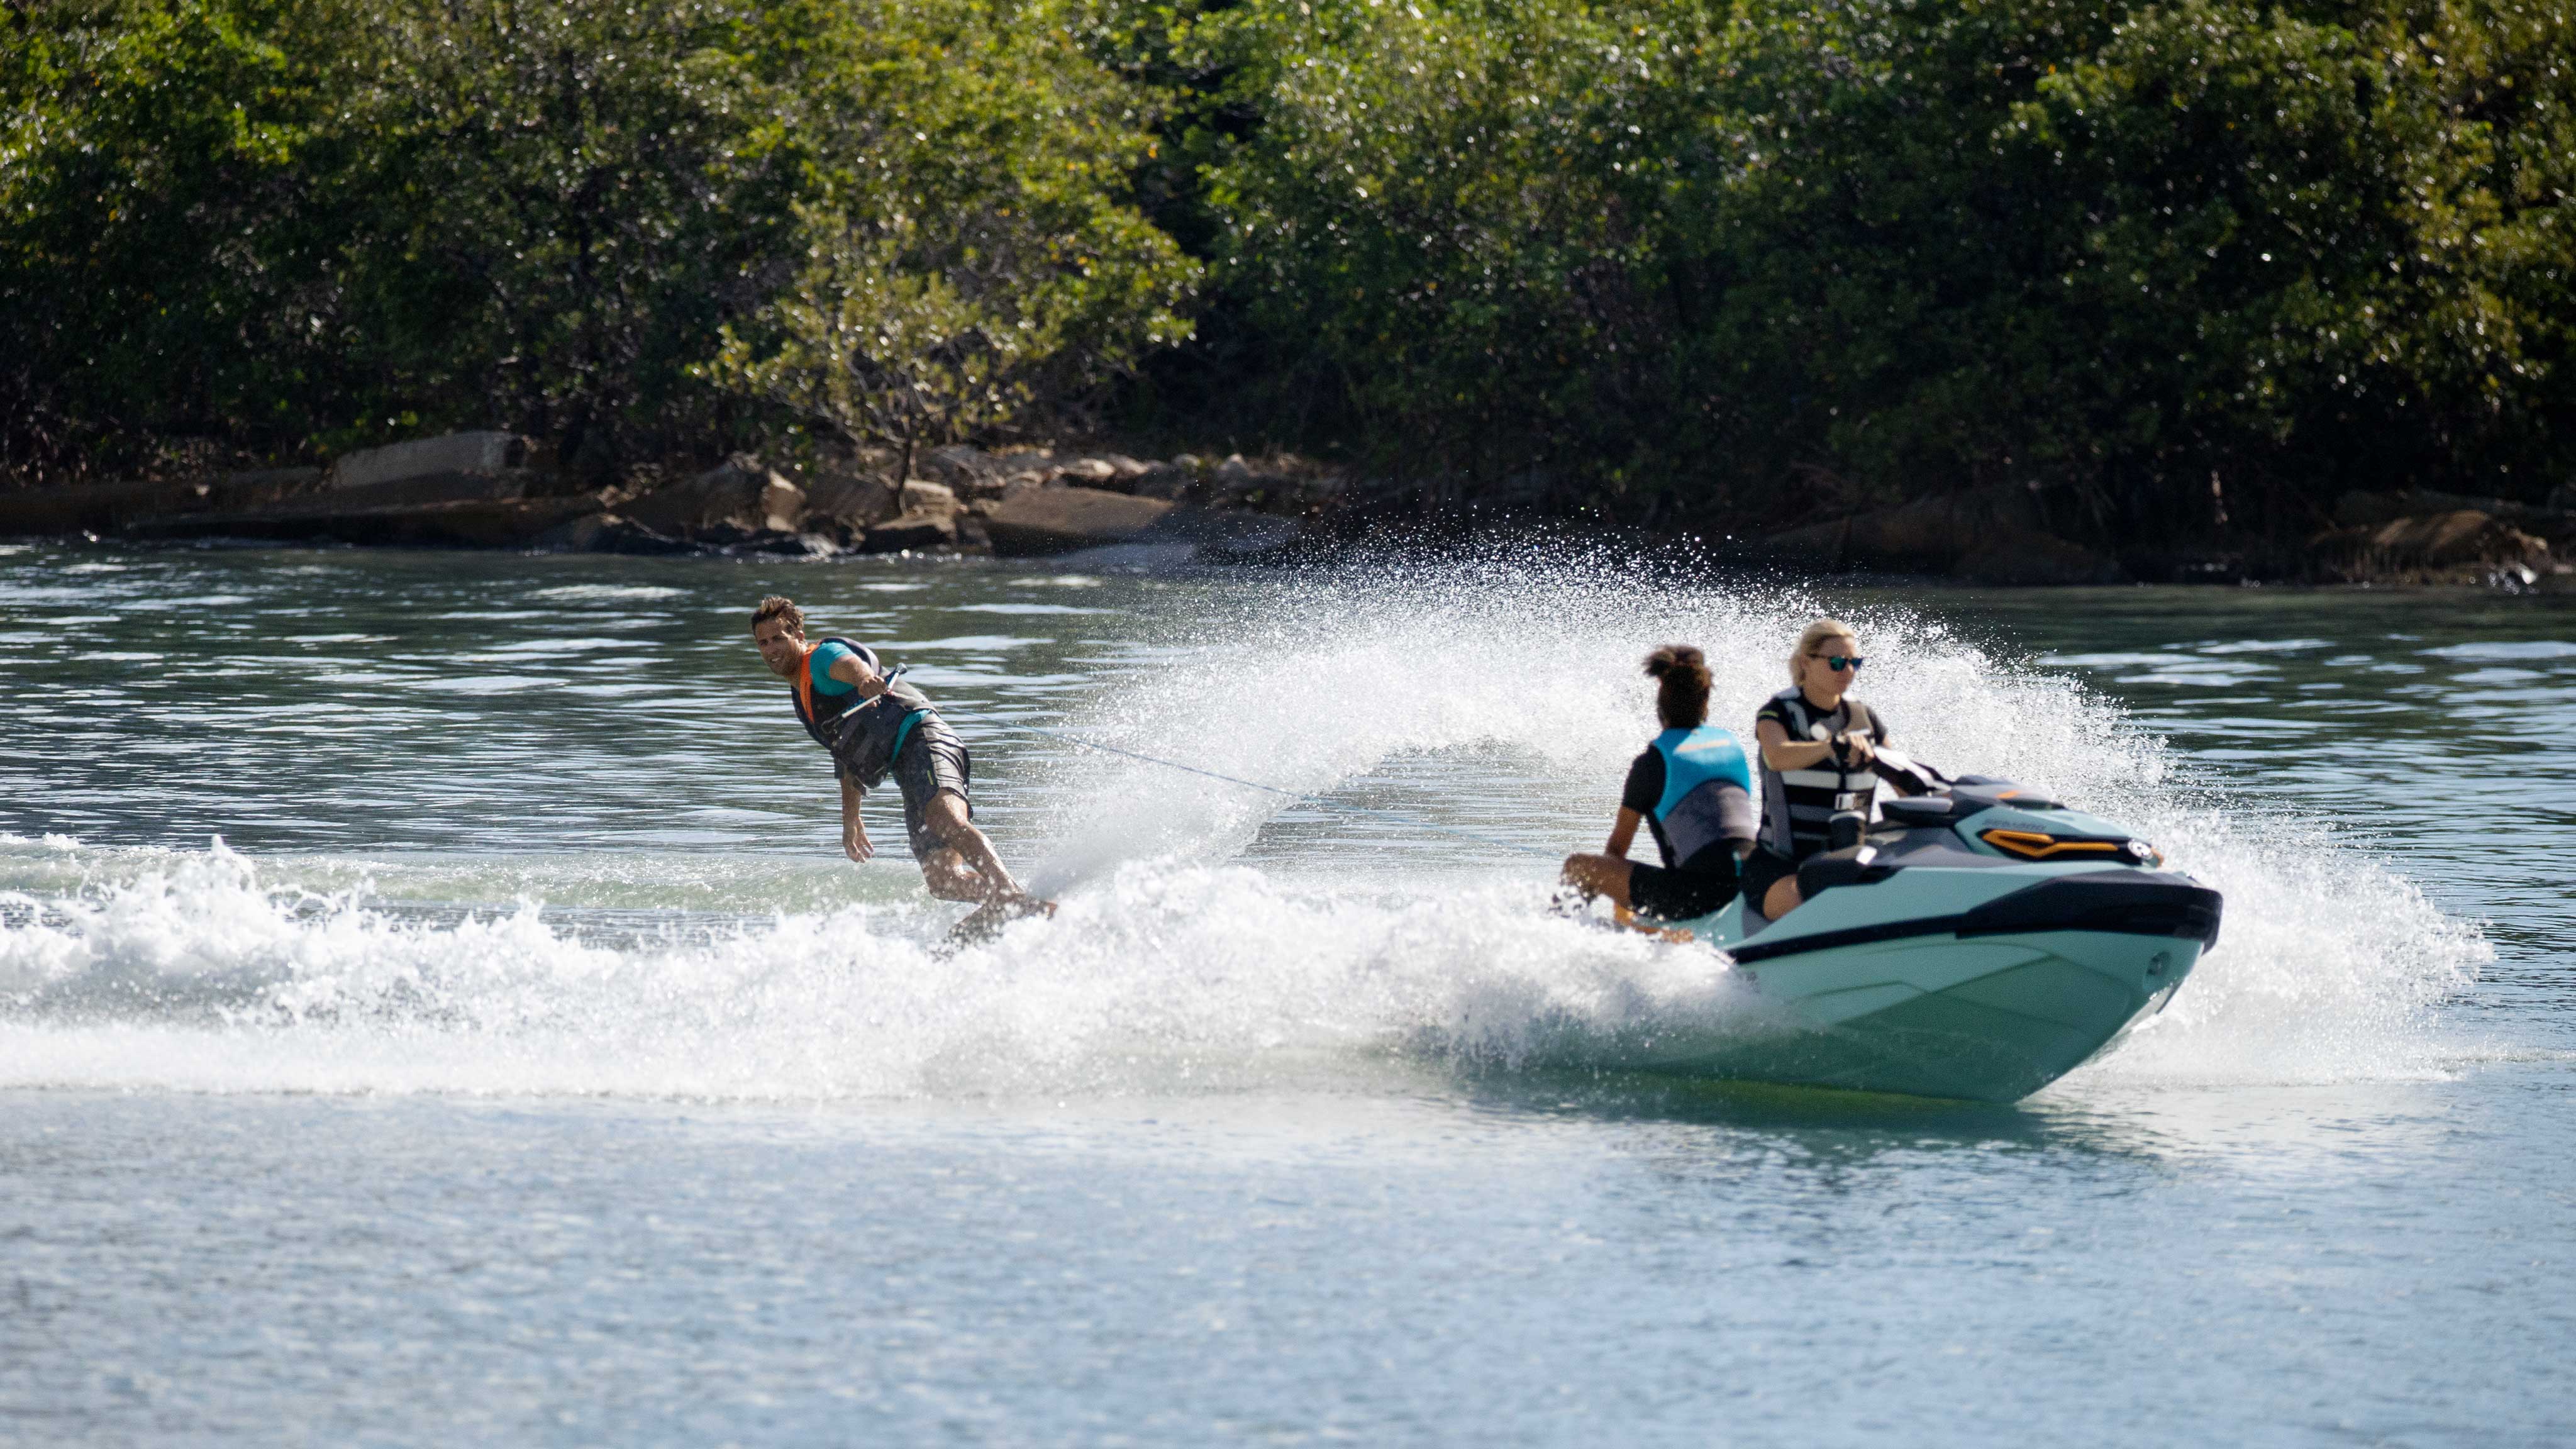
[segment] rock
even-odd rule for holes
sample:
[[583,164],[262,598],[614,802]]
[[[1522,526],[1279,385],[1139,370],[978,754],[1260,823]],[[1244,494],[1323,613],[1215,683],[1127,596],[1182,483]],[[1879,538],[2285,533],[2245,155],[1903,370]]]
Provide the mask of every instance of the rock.
[[1295,521],[1273,515],[1181,507],[1176,507],[1136,541],[1146,543],[1179,542],[1193,544],[1201,554],[1228,559],[1241,559],[1276,552],[1296,542],[1303,532]]
[[722,465],[684,481],[666,485],[623,505],[621,512],[631,520],[666,536],[690,540],[717,530],[797,532],[808,510],[805,491],[754,458],[737,454]]
[[983,522],[997,556],[1028,557],[1123,544],[1185,544],[1222,557],[1242,557],[1283,548],[1300,536],[1298,526],[1290,520],[1253,514],[1189,508],[1164,501],[1078,486],[1032,490],[989,508]]
[[808,527],[819,519],[841,527],[860,527],[887,519],[902,511],[897,492],[882,476],[852,468],[827,468],[811,471],[805,480]]
[[324,473],[318,468],[305,467],[230,473],[205,479],[126,481],[0,492],[0,537],[118,532],[139,522],[201,512],[240,512],[268,506],[320,488]]
[[531,547],[572,552],[654,555],[692,552],[692,544],[660,534],[611,512],[591,512],[554,526],[529,541]]
[[289,541],[331,541],[372,546],[511,547],[534,543],[562,523],[602,509],[597,495],[554,498],[453,501],[352,510],[331,505],[327,496],[249,512],[193,514],[136,521],[127,531],[138,537],[183,538],[233,537]]
[[1178,500],[1194,487],[1197,480],[1191,471],[1170,463],[1153,464],[1131,481],[1130,490],[1135,496],[1164,500]]
[[2026,489],[2008,486],[1916,500],[1898,506],[1771,535],[1760,543],[1764,550],[1782,558],[1828,569],[1862,568],[1900,572],[1955,573],[1987,583],[2071,584],[2116,582],[2123,576],[2115,561],[2045,530],[2036,498]]
[[1064,482],[1096,486],[1104,485],[1120,478],[1119,470],[1104,459],[1084,458],[1065,464],[1059,471]]
[[1054,473],[1058,467],[1051,449],[1019,450],[1009,454],[994,456],[991,461],[993,472],[1005,475],[1024,472]]
[[392,482],[450,475],[496,476],[527,469],[531,449],[528,440],[508,432],[486,431],[450,434],[353,452],[340,458],[331,467],[329,486],[336,490],[370,487]]
[[1219,496],[1237,496],[1262,488],[1265,477],[1252,468],[1239,453],[1229,456],[1215,468],[1209,480]]
[[1136,540],[1174,508],[1171,503],[1092,488],[1071,486],[1027,489],[989,509],[984,522],[997,556],[1037,556]]
[[2479,509],[2461,509],[2397,518],[2377,526],[2348,526],[2319,535],[2311,544],[2312,564],[2318,573],[2343,580],[2442,583],[2484,583],[2501,570],[2509,570],[2526,583],[2554,571],[2549,544]]
[[922,515],[929,514],[952,515],[960,510],[961,504],[955,491],[942,484],[915,479],[904,482],[900,497],[900,513],[904,515]]
[[916,466],[953,486],[965,486],[982,477],[998,476],[1002,471],[991,457],[971,445],[955,444],[934,449],[918,458]]
[[905,513],[868,529],[859,551],[871,554],[951,548],[957,544],[959,535],[958,515],[953,510],[944,512]]
[[2376,528],[2406,518],[2469,511],[2510,519],[2531,511],[2527,506],[2499,498],[2477,497],[2419,489],[2405,492],[2347,492],[2336,499],[2335,520],[2339,526]]
[[1129,484],[1149,472],[1149,465],[1126,455],[1117,453],[1102,454],[1097,461],[1107,465],[1116,479]]

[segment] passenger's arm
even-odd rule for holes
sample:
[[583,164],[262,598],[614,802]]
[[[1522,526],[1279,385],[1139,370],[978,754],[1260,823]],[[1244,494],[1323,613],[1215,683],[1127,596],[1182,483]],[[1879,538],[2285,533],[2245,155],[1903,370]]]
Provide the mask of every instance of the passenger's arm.
[[1642,818],[1636,810],[1623,806],[1617,812],[1612,830],[1605,846],[1605,854],[1614,858],[1622,858],[1626,856]]
[[1790,741],[1784,726],[1777,720],[1765,718],[1756,722],[1755,733],[1764,764],[1774,772],[1810,768],[1833,755],[1830,741]]
[[845,855],[856,862],[866,862],[873,857],[873,847],[866,833],[861,814],[861,805],[865,792],[844,774],[839,778]]

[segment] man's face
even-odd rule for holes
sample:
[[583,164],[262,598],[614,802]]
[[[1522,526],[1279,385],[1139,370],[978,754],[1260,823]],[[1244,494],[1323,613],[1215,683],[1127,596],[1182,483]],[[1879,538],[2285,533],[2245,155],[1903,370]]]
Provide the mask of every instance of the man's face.
[[774,616],[756,623],[753,632],[754,641],[768,667],[780,677],[792,679],[805,653],[805,639],[800,627],[790,625],[783,616]]

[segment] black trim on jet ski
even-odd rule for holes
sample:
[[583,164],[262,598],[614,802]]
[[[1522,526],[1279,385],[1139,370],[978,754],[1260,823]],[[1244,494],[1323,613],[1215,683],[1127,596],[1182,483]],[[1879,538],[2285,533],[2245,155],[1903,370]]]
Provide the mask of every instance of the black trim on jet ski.
[[2052,878],[1967,911],[1957,932],[1962,937],[2068,930],[2199,939],[2207,949],[2217,946],[2224,902],[2218,892],[2176,876],[2144,871],[2119,870]]
[[2223,903],[2219,893],[2179,877],[2135,869],[2050,878],[1957,915],[1890,921],[1772,941],[1752,939],[1728,951],[1736,962],[1744,964],[1854,945],[1939,934],[1968,937],[2074,931],[2200,939],[2207,950],[2218,943]]

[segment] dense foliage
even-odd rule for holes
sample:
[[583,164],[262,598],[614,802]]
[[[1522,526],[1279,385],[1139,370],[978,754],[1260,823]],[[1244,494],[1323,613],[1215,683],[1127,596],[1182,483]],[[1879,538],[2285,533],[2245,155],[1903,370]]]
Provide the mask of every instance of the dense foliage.
[[1257,0],[1206,6],[1133,0],[683,0],[642,8],[595,0],[30,0],[0,21],[0,438],[22,476],[124,467],[177,446],[280,459],[441,426],[503,424],[541,434],[586,470],[803,428],[914,445],[979,429],[1096,425],[1338,451],[1377,472],[1428,480],[1432,499],[1543,497],[1645,520],[1763,521],[1986,483],[2039,489],[2071,530],[2115,539],[2303,531],[2347,488],[2425,486],[2535,498],[2576,476],[2575,0],[2359,0],[2260,7],[2237,0],[1638,0]]

